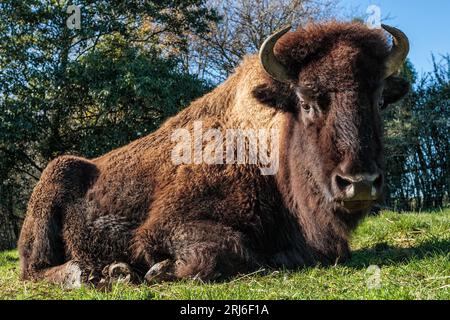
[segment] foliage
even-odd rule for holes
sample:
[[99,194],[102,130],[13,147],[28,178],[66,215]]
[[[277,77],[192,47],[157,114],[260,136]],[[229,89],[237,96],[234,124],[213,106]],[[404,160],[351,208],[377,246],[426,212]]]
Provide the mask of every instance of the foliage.
[[[206,83],[183,71],[178,58],[174,53],[186,50],[186,33],[199,34],[206,32],[210,22],[217,18],[215,13],[206,7],[203,0],[123,1],[25,1],[5,0],[0,3],[0,217],[9,216],[8,224],[16,225],[16,234],[32,187],[49,161],[59,155],[70,153],[90,157],[94,157],[148,133],[158,127],[164,119],[172,115],[210,88]],[[66,13],[70,4],[80,5],[81,9],[81,29],[69,28],[66,22],[72,12]]]
[[391,207],[402,210],[417,210],[436,207],[443,207],[449,203],[450,183],[450,56],[445,56],[439,63],[435,61],[433,72],[418,79],[411,64],[407,64],[404,71],[404,75],[409,78],[413,86],[409,96],[398,104],[389,108],[385,114],[388,181],[388,193],[387,204]]
[[[353,257],[345,264],[327,268],[310,268],[294,272],[265,270],[249,275],[239,277],[223,283],[203,284],[193,281],[134,286],[118,283],[108,292],[102,292],[87,286],[77,290],[66,291],[57,286],[44,283],[25,283],[18,280],[18,257],[16,251],[0,253],[0,299],[192,299],[412,299],[450,299],[450,255],[449,251],[450,239],[449,227],[450,223],[450,210],[423,214],[398,214],[390,212],[383,212],[378,216],[367,219],[359,228],[352,239]],[[370,289],[367,285],[369,278],[374,274],[367,270],[370,265],[378,265],[381,271],[380,287]]]

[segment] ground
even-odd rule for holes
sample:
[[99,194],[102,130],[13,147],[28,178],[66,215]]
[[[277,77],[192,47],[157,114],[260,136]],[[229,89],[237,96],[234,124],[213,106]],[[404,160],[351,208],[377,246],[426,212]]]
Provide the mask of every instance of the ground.
[[32,283],[19,281],[18,255],[16,250],[0,253],[0,299],[445,299],[450,300],[450,209],[429,213],[401,213],[383,212],[378,216],[368,218],[358,229],[352,239],[353,258],[345,264],[327,268],[312,268],[295,272],[262,270],[256,273],[240,277],[225,283],[207,284],[189,281],[148,286],[135,286],[118,283],[108,292],[103,292],[90,287],[85,287],[75,290],[65,290],[58,286],[45,283]]

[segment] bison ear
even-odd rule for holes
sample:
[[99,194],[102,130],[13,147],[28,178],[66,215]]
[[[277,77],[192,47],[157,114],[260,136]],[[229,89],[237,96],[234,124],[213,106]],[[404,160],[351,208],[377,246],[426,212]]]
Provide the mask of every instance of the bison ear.
[[261,84],[254,88],[252,91],[253,96],[260,102],[263,103],[268,104],[275,107],[277,103],[277,88],[272,84]]
[[271,107],[285,111],[295,111],[296,101],[296,97],[292,90],[291,90],[288,85],[271,81],[268,83],[259,85],[252,90],[253,97],[261,103],[265,104]]
[[391,76],[385,80],[385,86],[383,94],[384,100],[384,107],[387,107],[388,105],[396,102],[403,98],[410,90],[410,83],[406,80],[400,77],[396,76]]

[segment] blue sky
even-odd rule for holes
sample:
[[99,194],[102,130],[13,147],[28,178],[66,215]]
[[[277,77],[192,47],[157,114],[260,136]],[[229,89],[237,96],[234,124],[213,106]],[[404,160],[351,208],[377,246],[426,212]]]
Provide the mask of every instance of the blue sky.
[[388,24],[402,29],[408,36],[411,42],[411,49],[410,58],[419,74],[425,72],[432,70],[432,61],[431,54],[434,53],[438,57],[443,54],[450,54],[450,0],[342,0],[342,5],[347,9],[352,8],[359,9],[355,12],[364,15],[369,5],[376,5],[380,7],[382,18],[389,17],[390,19],[382,21]]

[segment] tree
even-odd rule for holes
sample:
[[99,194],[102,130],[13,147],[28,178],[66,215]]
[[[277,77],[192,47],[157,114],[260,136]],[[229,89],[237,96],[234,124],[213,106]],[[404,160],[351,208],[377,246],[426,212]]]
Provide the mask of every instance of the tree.
[[[206,7],[203,0],[121,1],[71,1],[35,0],[25,1],[5,0],[0,3],[0,208],[1,221],[0,228],[11,234],[10,229],[23,214],[32,187],[49,161],[57,156],[69,153],[93,157],[153,130],[166,118],[209,88],[201,81],[183,71],[179,60],[170,52],[181,52],[186,50],[187,39],[184,34],[201,34],[207,31],[209,23],[216,18],[215,12]],[[80,29],[66,22],[76,12],[71,5],[80,6]]]
[[206,78],[214,83],[218,83],[226,79],[245,55],[257,52],[266,38],[275,31],[289,24],[296,28],[311,20],[318,21],[331,17],[336,11],[339,1],[331,0],[324,0],[320,1],[310,0],[209,0],[208,4],[218,12],[221,20],[211,22],[211,30],[208,34],[190,35],[190,50],[184,55],[185,67],[202,78]]
[[417,210],[441,207],[448,203],[450,191],[450,162],[449,158],[450,138],[450,57],[446,56],[439,62],[435,60],[433,72],[425,75],[418,79],[411,65],[407,64],[404,70],[404,74],[413,84],[411,92],[402,102],[391,107],[384,113],[386,126],[387,182],[388,188],[387,205],[402,210]]
[[[64,148],[88,157],[94,157],[150,133],[158,128],[165,119],[175,114],[192,101],[210,88],[206,84],[192,76],[181,71],[177,59],[161,58],[161,54],[156,50],[144,51],[134,47],[129,47],[127,42],[123,38],[111,37],[104,40],[95,51],[87,55],[68,69],[68,76],[72,79],[69,87],[65,110],[70,114],[66,121],[66,126],[59,137],[59,141],[65,143]],[[48,142],[44,147],[51,148],[52,143]]]

